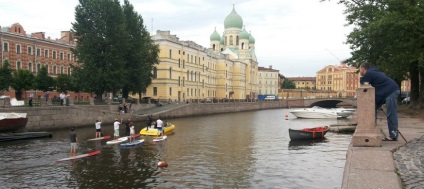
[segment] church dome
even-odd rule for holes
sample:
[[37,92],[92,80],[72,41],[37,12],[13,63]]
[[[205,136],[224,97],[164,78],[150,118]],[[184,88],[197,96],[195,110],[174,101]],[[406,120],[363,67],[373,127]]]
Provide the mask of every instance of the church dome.
[[245,39],[249,40],[250,36],[250,34],[246,31],[244,27],[243,28],[242,32],[239,33],[239,35],[240,41],[241,39]]
[[255,39],[250,33],[249,39],[249,43],[254,44],[255,43]]
[[221,38],[219,34],[217,32],[215,27],[215,31],[211,34],[210,39],[210,41],[220,41]]
[[239,14],[235,11],[234,5],[233,4],[233,8],[231,13],[225,18],[224,23],[224,27],[225,29],[232,28],[237,28],[242,29],[243,25],[243,20]]

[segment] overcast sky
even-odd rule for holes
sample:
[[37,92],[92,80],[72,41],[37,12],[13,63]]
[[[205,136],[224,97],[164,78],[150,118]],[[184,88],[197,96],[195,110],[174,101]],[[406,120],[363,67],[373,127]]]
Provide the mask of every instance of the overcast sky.
[[[352,30],[344,26],[346,22],[343,14],[344,6],[338,5],[336,1],[328,2],[320,2],[320,0],[236,0],[232,1],[224,0],[130,0],[136,10],[144,19],[145,25],[150,32],[154,33],[158,30],[168,30],[182,40],[191,40],[205,47],[210,47],[209,38],[215,27],[220,35],[224,30],[224,19],[231,12],[234,1],[237,13],[242,17],[247,31],[251,31],[256,41],[256,53],[260,67],[267,67],[272,65],[274,69],[278,69],[280,73],[288,77],[307,76],[316,76],[316,72],[328,65],[338,65],[340,60],[350,58],[350,50],[348,45],[344,44],[347,34]],[[59,38],[61,31],[70,30],[74,17],[75,7],[79,0],[0,0],[0,23],[2,27],[11,25],[18,22],[23,26],[27,33],[44,32],[52,38]]]

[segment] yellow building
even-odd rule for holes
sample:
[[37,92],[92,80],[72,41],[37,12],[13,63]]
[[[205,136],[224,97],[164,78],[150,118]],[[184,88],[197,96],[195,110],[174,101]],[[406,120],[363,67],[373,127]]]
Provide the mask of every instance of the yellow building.
[[232,12],[225,18],[224,25],[225,30],[222,39],[215,29],[210,37],[211,45],[210,49],[205,48],[191,41],[180,41],[176,35],[171,35],[169,31],[159,31],[151,37],[158,46],[160,50],[159,57],[160,63],[153,70],[153,77],[152,84],[147,88],[145,96],[161,100],[181,101],[192,100],[203,100],[209,98],[214,98],[221,99],[225,98],[234,99],[252,99],[257,98],[258,86],[258,63],[255,55],[254,46],[255,40],[251,34],[247,33],[245,29],[242,30],[243,20],[237,13],[233,7]]
[[259,96],[265,96],[263,97],[270,96],[278,96],[278,89],[280,89],[280,87],[279,83],[280,77],[279,70],[272,69],[272,66],[269,66],[269,68],[259,67],[258,70],[259,74],[258,81]]
[[296,89],[315,89],[316,87],[316,78],[314,77],[289,77],[288,80],[293,81],[296,87]]
[[352,97],[356,96],[356,90],[359,86],[359,74],[356,67],[349,66],[341,62],[339,66],[329,65],[317,72],[316,81],[316,86],[317,90],[332,91],[337,92],[337,97]]

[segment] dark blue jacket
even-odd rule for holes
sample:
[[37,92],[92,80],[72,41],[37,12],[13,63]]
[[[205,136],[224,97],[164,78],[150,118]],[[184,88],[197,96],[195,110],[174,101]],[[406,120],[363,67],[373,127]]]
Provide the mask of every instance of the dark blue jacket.
[[360,78],[360,83],[362,84],[365,82],[369,82],[375,89],[375,102],[376,108],[378,108],[385,103],[386,98],[394,92],[398,90],[400,90],[398,84],[392,79],[388,77],[382,72],[373,67],[372,67],[367,70],[367,71],[364,76]]

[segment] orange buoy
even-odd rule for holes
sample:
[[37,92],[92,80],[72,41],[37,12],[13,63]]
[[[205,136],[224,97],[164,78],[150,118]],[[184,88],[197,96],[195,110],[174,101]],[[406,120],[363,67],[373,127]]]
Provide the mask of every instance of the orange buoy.
[[285,120],[288,120],[288,115],[286,113],[285,117]]
[[157,165],[159,167],[167,167],[168,166],[167,162],[163,161],[159,161]]

